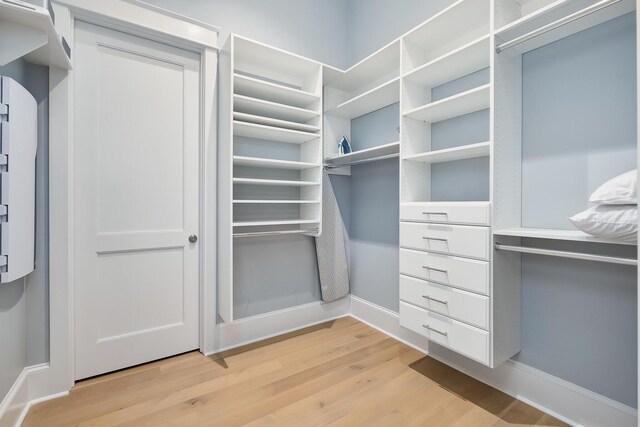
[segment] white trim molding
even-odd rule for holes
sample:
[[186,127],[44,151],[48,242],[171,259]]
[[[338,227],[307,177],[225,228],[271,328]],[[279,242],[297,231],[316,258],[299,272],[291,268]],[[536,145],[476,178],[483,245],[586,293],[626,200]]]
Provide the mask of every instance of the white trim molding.
[[50,368],[48,364],[41,364],[24,368],[5,397],[0,404],[0,427],[19,427],[24,420],[31,406],[37,403],[66,395],[69,393],[67,392],[52,394],[49,387],[49,372]]
[[493,370],[437,345],[429,346],[427,340],[399,326],[398,314],[352,295],[351,300],[351,316],[376,329],[430,356],[437,360],[563,421],[576,426],[606,426],[627,427],[638,425],[638,411],[628,406],[520,362],[509,360]]
[[214,351],[205,354],[212,354],[284,334],[349,315],[350,309],[350,299],[346,297],[334,302],[328,303],[315,302],[241,319],[231,323],[219,325],[217,347]]

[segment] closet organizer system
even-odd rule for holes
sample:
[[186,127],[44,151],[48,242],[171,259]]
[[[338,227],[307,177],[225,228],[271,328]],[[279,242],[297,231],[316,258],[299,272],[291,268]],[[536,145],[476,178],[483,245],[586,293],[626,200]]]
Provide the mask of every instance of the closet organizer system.
[[[314,237],[321,232],[321,174],[323,166],[349,175],[349,165],[400,156],[400,326],[485,365],[495,367],[521,350],[521,281],[520,252],[637,265],[637,259],[524,247],[521,238],[616,244],[572,230],[533,229],[521,228],[522,106],[522,54],[635,10],[634,0],[460,0],[344,72],[340,70],[233,34],[221,53],[221,91],[223,117],[221,122],[220,197],[230,209],[220,213],[219,314],[227,322],[233,321],[233,240],[247,236],[299,233]],[[340,156],[336,145],[343,135],[350,137],[352,119],[400,102],[399,141]],[[468,184],[483,190],[450,200],[433,191],[433,171],[455,161],[482,158],[488,180]],[[461,143],[444,148],[432,147],[433,124],[484,111],[488,130]],[[484,69],[486,82],[442,98],[436,88]]]

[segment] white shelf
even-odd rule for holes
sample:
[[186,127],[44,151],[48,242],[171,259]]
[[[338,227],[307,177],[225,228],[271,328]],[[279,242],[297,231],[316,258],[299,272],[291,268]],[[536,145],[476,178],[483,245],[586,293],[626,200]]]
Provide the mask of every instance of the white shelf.
[[403,37],[405,41],[414,45],[419,46],[426,51],[431,51],[441,46],[450,46],[452,40],[457,40],[475,32],[480,31],[487,34],[489,30],[489,23],[490,5],[488,0],[460,0],[441,12],[435,15],[408,33]]
[[336,155],[325,159],[325,165],[332,167],[339,167],[352,165],[374,161],[388,158],[397,157],[399,152],[399,142],[396,142],[388,144],[366,149],[343,155]]
[[395,74],[394,78],[399,75],[400,55],[400,41],[396,40],[380,49],[343,72],[329,68],[325,68],[325,77],[324,82],[325,86],[346,92],[353,92],[357,90],[391,75]]
[[286,143],[294,143],[301,144],[319,138],[320,134],[292,130],[262,125],[246,123],[234,120],[233,123],[233,132],[235,136],[241,136],[251,138],[275,141]]
[[482,157],[489,156],[491,144],[490,142],[483,142],[481,143],[473,144],[457,147],[439,150],[412,155],[404,157],[403,160],[407,160],[425,163],[438,163]]
[[305,162],[289,161],[270,159],[250,157],[240,156],[233,156],[233,161],[234,165],[264,168],[269,168],[293,170],[303,170],[321,166],[318,164]]
[[306,122],[320,115],[319,111],[310,110],[258,99],[236,94],[234,97],[234,111],[254,115],[263,116],[288,121]]
[[404,75],[405,80],[410,81],[428,87],[434,87],[456,79],[490,66],[490,35],[486,35],[429,62]]
[[482,86],[438,101],[419,107],[404,114],[407,117],[432,123],[441,121],[489,108],[490,106],[490,84]]
[[313,200],[256,200],[258,199],[252,200],[244,199],[242,200],[233,200],[233,204],[319,204],[321,201]]
[[497,236],[508,236],[530,238],[557,240],[584,242],[601,243],[627,245],[635,245],[634,243],[622,242],[614,240],[598,238],[577,230],[542,229],[536,228],[513,228],[511,229],[507,229],[495,230],[493,234]]
[[[558,0],[534,11],[496,30],[496,42],[499,46],[503,42],[509,41],[582,10],[597,3],[593,0]],[[525,53],[605,22],[635,10],[635,0],[623,0],[607,7],[525,41],[512,48],[521,53]]]
[[71,61],[64,48],[61,38],[58,34],[49,13],[44,9],[35,7],[31,8],[11,4],[0,0],[0,66],[23,56],[29,62],[41,65],[52,66],[70,70],[72,66]]
[[262,80],[238,74],[234,74],[234,90],[237,94],[282,104],[305,108],[320,100],[320,96],[315,94],[297,89],[291,88]]
[[327,110],[326,113],[346,118],[353,119],[395,103],[399,101],[400,91],[399,93],[400,78],[394,78],[394,79],[338,105],[337,107]]
[[318,224],[321,222],[318,220],[274,220],[272,221],[249,221],[233,222],[233,227],[249,227],[272,226],[296,225],[311,224]]
[[317,126],[294,122],[249,114],[246,113],[234,112],[233,115],[234,120],[257,124],[283,128],[308,132],[317,132],[321,129]]
[[266,186],[275,186],[298,187],[319,186],[320,182],[306,181],[282,180],[265,179],[247,178],[237,178],[233,177],[233,184],[257,185]]

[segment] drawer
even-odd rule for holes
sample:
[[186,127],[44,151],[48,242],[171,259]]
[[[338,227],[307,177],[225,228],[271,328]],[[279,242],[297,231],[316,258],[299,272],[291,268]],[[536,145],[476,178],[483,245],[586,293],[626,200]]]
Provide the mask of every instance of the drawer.
[[489,259],[490,237],[490,231],[489,227],[467,226],[427,223],[429,224],[401,222],[400,227],[400,246],[415,249],[433,251],[456,255],[467,256],[487,260]]
[[476,360],[486,365],[489,365],[490,333],[474,327],[400,301],[400,312],[399,317],[400,325],[454,351]]
[[403,203],[400,207],[400,221],[409,221],[445,223],[477,225],[482,225],[486,226],[490,225],[490,202],[462,202],[458,203],[446,202],[426,202],[424,203]]
[[428,252],[423,252],[407,249],[400,249],[400,261],[399,265],[400,273],[426,280],[448,285],[463,289],[488,295],[489,291],[490,270],[488,262],[463,258]]
[[400,299],[406,302],[478,327],[487,330],[489,329],[489,298],[485,296],[405,276],[400,276]]

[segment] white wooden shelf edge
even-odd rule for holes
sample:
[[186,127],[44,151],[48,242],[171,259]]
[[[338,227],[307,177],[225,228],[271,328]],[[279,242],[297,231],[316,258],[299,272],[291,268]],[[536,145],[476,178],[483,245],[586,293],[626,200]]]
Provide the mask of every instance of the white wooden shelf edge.
[[245,199],[239,200],[237,199],[232,202],[235,204],[318,204],[321,202],[318,200],[261,200],[255,199],[253,200],[249,199]]
[[234,73],[234,86],[237,93],[241,92],[247,96],[290,105],[296,104],[305,105],[319,100],[320,96],[316,94],[298,89],[292,88],[278,84],[236,73]]
[[307,181],[280,180],[265,179],[245,178],[233,178],[234,184],[258,185],[273,186],[289,186],[294,187],[317,186],[321,184],[319,182]]
[[483,142],[481,143],[473,144],[457,147],[416,154],[403,157],[403,160],[413,161],[427,163],[437,163],[475,158],[489,156],[491,144],[490,142]]
[[350,99],[333,108],[326,110],[325,113],[339,116],[347,118],[355,118],[395,103],[399,101],[399,91],[400,77],[395,78],[376,87],[364,93]]
[[275,220],[271,221],[241,221],[233,223],[233,227],[250,227],[271,226],[288,225],[317,224],[321,222],[318,220]]
[[330,167],[333,166],[348,166],[357,163],[379,160],[383,158],[390,158],[393,156],[397,156],[399,152],[399,142],[395,142],[393,143],[387,144],[372,148],[366,149],[343,155],[336,155],[325,159],[325,165]]
[[600,243],[626,245],[632,246],[637,244],[608,239],[604,239],[592,236],[578,230],[545,229],[535,228],[513,228],[509,229],[504,229],[496,230],[492,233],[496,236],[505,236],[529,238],[570,241]]
[[233,156],[233,161],[235,165],[255,167],[268,168],[299,170],[309,169],[316,167],[320,167],[320,165],[315,163],[291,161],[279,160],[262,158],[239,156]]
[[490,83],[425,105],[402,114],[406,117],[412,118],[429,122],[436,122],[482,110],[490,107]]

